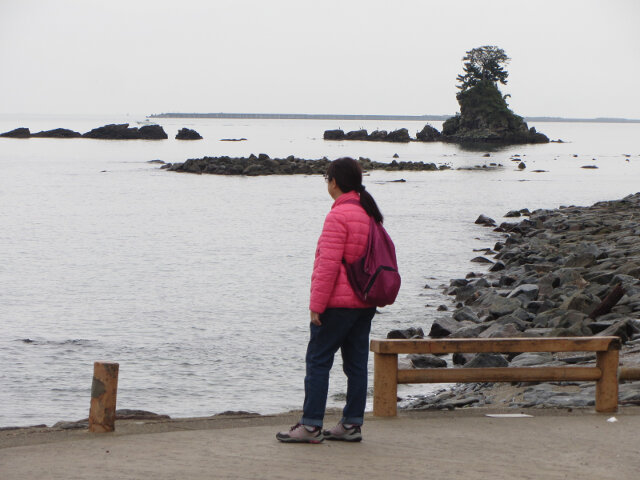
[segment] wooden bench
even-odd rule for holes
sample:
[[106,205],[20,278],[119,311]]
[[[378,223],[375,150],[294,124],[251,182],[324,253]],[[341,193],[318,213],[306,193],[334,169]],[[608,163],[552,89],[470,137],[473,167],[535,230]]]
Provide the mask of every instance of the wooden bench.
[[[371,340],[370,349],[374,354],[374,399],[373,412],[375,416],[397,416],[397,385],[412,383],[446,383],[544,381],[596,381],[596,412],[615,412],[618,406],[618,366],[621,343],[619,337],[555,337],[551,338],[498,338],[476,339],[449,339]],[[596,352],[596,367],[572,366],[480,368],[444,368],[398,369],[398,354],[494,353],[521,353],[525,352]]]

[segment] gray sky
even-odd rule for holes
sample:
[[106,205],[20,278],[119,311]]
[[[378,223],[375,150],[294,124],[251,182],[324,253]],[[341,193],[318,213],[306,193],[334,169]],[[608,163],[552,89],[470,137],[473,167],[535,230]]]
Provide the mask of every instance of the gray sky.
[[0,113],[99,113],[242,112],[382,114],[451,114],[457,111],[455,79],[462,70],[461,59],[467,50],[481,45],[498,45],[511,57],[508,85],[501,87],[514,111],[524,116],[615,117],[640,118],[640,30],[640,0],[435,1],[285,0],[0,0]]

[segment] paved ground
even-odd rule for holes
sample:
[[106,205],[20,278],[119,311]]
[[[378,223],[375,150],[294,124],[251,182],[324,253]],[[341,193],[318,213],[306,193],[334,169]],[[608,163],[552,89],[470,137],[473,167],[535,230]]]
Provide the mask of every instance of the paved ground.
[[[297,415],[220,417],[176,420],[160,422],[136,421],[118,422],[114,434],[90,434],[84,431],[19,430],[0,432],[0,476],[2,480],[25,479],[282,479],[322,478],[375,479],[530,479],[640,479],[640,407],[627,407],[614,415],[618,422],[607,422],[613,415],[596,414],[591,410],[560,411],[531,409],[526,412],[534,418],[489,418],[484,414],[498,412],[478,408],[451,412],[424,412],[402,413],[400,417],[388,419],[368,418],[363,431],[365,438],[361,444],[350,444],[326,441],[319,445],[288,445],[277,442],[274,436],[278,430],[285,430],[296,421]],[[332,416],[326,420],[334,422],[338,417]]]

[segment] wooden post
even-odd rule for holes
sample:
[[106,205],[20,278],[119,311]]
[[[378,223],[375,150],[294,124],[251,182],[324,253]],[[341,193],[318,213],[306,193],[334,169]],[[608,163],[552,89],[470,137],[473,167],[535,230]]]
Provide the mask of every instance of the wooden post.
[[613,412],[617,411],[618,405],[618,376],[619,350],[611,350],[609,351],[597,352],[596,365],[602,372],[600,379],[596,382],[596,411],[601,412]]
[[397,415],[397,386],[398,354],[386,354],[374,353],[374,395],[373,410],[374,416],[388,417]]
[[89,431],[98,433],[107,432],[111,432],[115,430],[115,419],[117,387],[119,367],[119,363],[98,362],[94,362],[94,372],[91,391],[91,398],[89,420]]

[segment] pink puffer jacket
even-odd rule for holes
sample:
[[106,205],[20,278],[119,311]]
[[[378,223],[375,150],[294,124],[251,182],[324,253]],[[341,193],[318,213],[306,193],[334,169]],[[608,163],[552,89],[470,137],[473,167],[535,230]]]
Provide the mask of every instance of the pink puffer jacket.
[[310,310],[315,312],[322,313],[328,308],[366,308],[371,306],[358,299],[349,283],[344,265],[342,263],[343,258],[349,263],[353,262],[364,254],[368,239],[370,217],[360,205],[345,202],[351,199],[359,200],[359,194],[354,191],[343,194],[335,201],[325,220],[322,232],[318,242],[311,282]]

